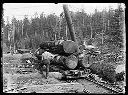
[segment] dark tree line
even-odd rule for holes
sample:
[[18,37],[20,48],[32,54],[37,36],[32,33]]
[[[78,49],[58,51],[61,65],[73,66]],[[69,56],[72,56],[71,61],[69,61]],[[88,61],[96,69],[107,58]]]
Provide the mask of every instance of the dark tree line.
[[[83,40],[84,42],[85,40],[86,44],[91,44],[95,45],[100,48],[100,47],[104,48],[103,47],[115,49],[116,48],[123,48],[123,34],[124,32],[122,28],[122,27],[124,19],[123,12],[125,11],[123,10],[120,5],[117,9],[114,9],[110,8],[109,11],[104,10],[101,12],[95,10],[95,13],[90,15],[88,14],[83,10],[80,13],[79,11],[75,12],[70,12],[72,18],[74,29],[76,33],[79,44],[83,44]],[[4,24],[4,19],[3,22],[2,26],[3,28],[3,38],[2,40],[7,46],[9,48],[12,42],[13,37],[12,33],[13,35],[12,30],[14,33],[14,41],[16,48],[16,49],[23,48],[30,49],[34,49],[38,48],[39,44],[43,41],[51,41],[61,39],[68,40],[66,39],[71,39],[69,33],[65,17],[62,15],[59,17],[54,14],[49,14],[51,15],[45,16],[43,12],[39,17],[34,16],[36,17],[29,19],[26,15],[23,20],[18,20],[15,18],[13,18],[11,23]]]

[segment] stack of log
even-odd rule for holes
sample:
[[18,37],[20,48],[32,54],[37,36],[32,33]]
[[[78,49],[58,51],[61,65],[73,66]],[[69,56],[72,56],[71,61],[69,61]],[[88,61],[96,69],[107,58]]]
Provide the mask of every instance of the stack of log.
[[[40,45],[40,49],[41,49],[47,52],[48,53],[50,54],[43,53],[42,57],[44,58],[42,59],[50,59],[55,65],[58,64],[65,67],[67,69],[74,69],[76,68],[78,63],[78,59],[77,56],[79,52],[78,51],[78,47],[76,43],[76,42],[69,40],[65,41],[64,40],[60,40],[56,41],[42,42]],[[46,58],[45,58],[47,55],[48,57]],[[49,56],[48,55],[51,55]]]

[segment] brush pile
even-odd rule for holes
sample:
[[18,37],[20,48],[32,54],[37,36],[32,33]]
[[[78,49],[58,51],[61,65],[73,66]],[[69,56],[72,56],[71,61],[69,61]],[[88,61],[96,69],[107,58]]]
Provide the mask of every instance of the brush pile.
[[112,65],[112,63],[103,63],[97,62],[99,63],[95,63],[91,64],[89,68],[91,69],[91,72],[96,74],[100,76],[98,77],[100,77],[109,82],[112,83],[119,81],[121,81],[125,78],[123,78],[124,73],[124,69],[120,70],[120,71],[119,73],[117,69],[119,65],[117,66]]

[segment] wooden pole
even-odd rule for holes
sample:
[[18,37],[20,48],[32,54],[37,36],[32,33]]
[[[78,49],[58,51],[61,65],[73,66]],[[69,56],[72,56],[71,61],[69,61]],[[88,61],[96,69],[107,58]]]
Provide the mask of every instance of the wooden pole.
[[69,13],[68,6],[67,5],[63,5],[63,9],[64,9],[65,16],[69,30],[70,35],[72,40],[76,42],[77,42],[75,32],[73,26],[71,17]]

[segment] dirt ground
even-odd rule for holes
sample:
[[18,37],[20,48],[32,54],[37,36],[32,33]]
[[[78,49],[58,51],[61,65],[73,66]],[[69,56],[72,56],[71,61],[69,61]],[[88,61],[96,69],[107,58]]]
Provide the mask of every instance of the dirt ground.
[[[87,89],[91,91],[93,92],[91,93],[107,93],[107,91],[102,88],[96,86],[85,81],[84,85],[78,82],[72,81],[74,82],[69,83],[65,81],[60,81],[59,79],[63,76],[59,73],[55,72],[50,72],[48,77],[46,80],[45,75],[45,71],[44,74],[41,74],[37,71],[25,74],[20,74],[15,72],[15,71],[18,67],[13,66],[9,65],[7,67],[7,64],[21,64],[19,59],[20,59],[22,55],[20,54],[16,54],[12,56],[13,55],[8,54],[4,54],[3,59],[3,91],[13,89],[15,89],[16,90],[10,91],[7,92],[10,93],[30,93],[34,92],[39,93],[85,93],[84,90]],[[21,88],[25,88],[21,90],[19,90],[17,91],[16,89],[20,89]]]
[[[77,83],[67,83],[64,81],[60,81],[57,79],[51,76],[48,77],[48,79],[45,79],[44,76],[43,76],[37,72],[38,73],[28,74],[3,74],[3,80],[7,82],[5,83],[4,84],[4,89],[8,88],[9,89],[15,88],[13,89],[27,87],[27,89],[18,91],[18,92],[27,93],[33,92],[35,91],[37,93],[68,93],[73,92],[71,93],[80,92],[82,93],[83,87],[81,84]],[[10,92],[12,92],[11,90]]]
[[[16,64],[14,62],[18,63],[19,64],[20,64],[20,60],[18,59],[20,59],[22,55],[20,54],[16,54],[18,55],[14,54],[13,56],[9,54],[4,54],[3,57],[3,91],[12,89],[16,89],[20,88],[27,87],[27,90],[21,90],[17,92],[24,93],[29,93],[35,91],[37,93],[41,93],[39,92],[44,93],[68,93],[72,92],[72,93],[77,91],[78,93],[78,90],[82,92],[82,90],[80,88],[83,86],[78,83],[68,84],[64,81],[57,80],[62,76],[60,73],[53,72],[48,74],[50,75],[48,77],[46,80],[45,75],[45,71],[43,76],[42,74],[41,74],[36,71],[33,73],[23,74],[19,74],[14,71],[18,68],[13,65],[12,67],[12,64]],[[18,91],[15,90],[14,91],[10,91],[8,92],[14,93]]]

